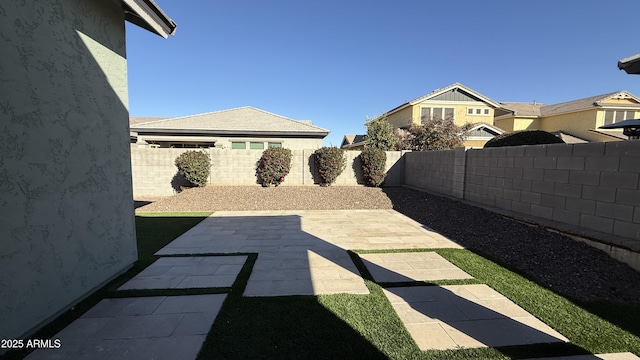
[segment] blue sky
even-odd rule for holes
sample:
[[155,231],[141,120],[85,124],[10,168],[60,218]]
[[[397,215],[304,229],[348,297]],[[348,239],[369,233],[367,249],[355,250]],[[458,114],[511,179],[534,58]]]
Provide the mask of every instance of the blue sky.
[[552,104],[625,89],[640,97],[640,76],[627,74],[617,68],[617,60],[639,53],[637,15],[640,11],[640,2],[633,0],[611,2],[587,0],[487,1],[365,0],[284,0],[262,1],[154,0],[178,25],[176,35],[166,40],[127,23],[127,47],[130,112],[132,116],[176,117],[245,106],[252,106],[297,120],[312,120],[313,124],[331,130],[323,145],[339,146],[343,136],[349,133],[365,133],[365,120],[437,89],[459,82],[496,101],[503,102],[534,102]]

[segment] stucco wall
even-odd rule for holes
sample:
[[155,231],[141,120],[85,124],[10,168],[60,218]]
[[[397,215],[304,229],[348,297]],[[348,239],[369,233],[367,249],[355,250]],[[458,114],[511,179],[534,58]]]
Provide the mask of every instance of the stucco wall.
[[540,120],[538,129],[550,132],[562,130],[572,135],[577,136],[592,141],[610,141],[612,138],[600,135],[590,131],[589,130],[597,127],[597,117],[598,111],[593,110],[592,110],[578,112],[546,117]]
[[0,2],[0,80],[3,84],[0,88],[0,194],[0,339],[17,338],[29,332],[131,265],[137,259],[132,199],[128,123],[124,16],[121,5],[115,1],[87,0],[40,0]]
[[[131,151],[132,157],[133,195],[138,198],[168,196],[175,194],[184,183],[173,179],[177,173],[177,169],[174,164],[175,157],[190,149],[148,148],[141,148],[133,147]],[[263,152],[262,150],[240,150],[211,148],[205,150],[211,156],[212,166],[209,181],[209,185],[252,185],[259,186],[256,181],[256,164]],[[317,173],[313,159],[314,148],[303,150],[292,150],[292,164],[290,172],[281,186],[288,186],[313,185],[318,182],[315,177]],[[358,185],[362,183],[362,175],[358,158],[360,151],[345,151],[346,167],[334,184],[344,186]],[[387,158],[386,168],[387,172],[386,185],[402,185],[404,180],[404,152],[396,151],[386,152]]]

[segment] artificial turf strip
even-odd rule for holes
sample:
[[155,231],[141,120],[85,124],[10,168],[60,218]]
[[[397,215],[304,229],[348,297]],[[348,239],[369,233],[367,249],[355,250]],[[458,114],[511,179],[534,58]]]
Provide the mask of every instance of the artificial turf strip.
[[[438,249],[439,254],[477,279],[482,281],[502,294],[568,338],[573,345],[594,354],[598,353],[631,352],[640,356],[640,339],[637,335],[625,330],[614,324],[589,312],[579,305],[527,279],[467,250],[447,249]],[[629,306],[625,307],[628,317],[634,319],[640,319],[640,306]],[[614,311],[620,307],[615,304],[611,304]],[[612,320],[616,316],[609,316]]]
[[[332,358],[449,359],[502,359],[544,356],[561,356],[594,353],[631,351],[638,354],[640,338],[588,312],[579,306],[545,288],[470,251],[457,249],[438,249],[438,253],[482,282],[497,290],[569,338],[572,343],[540,344],[494,348],[462,349],[420,351],[382,292],[381,286],[371,281],[370,275],[357,255],[350,252],[370,291],[369,295],[338,294],[334,295],[271,297],[241,297],[241,290],[228,297],[211,330],[199,355],[198,359],[227,358],[278,358],[309,359]],[[251,272],[247,270],[234,286],[245,283]]]

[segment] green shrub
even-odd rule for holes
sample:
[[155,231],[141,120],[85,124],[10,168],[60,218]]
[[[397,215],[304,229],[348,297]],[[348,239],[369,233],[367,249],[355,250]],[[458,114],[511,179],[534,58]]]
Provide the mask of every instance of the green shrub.
[[190,183],[194,186],[201,187],[206,185],[209,177],[211,165],[209,154],[204,151],[187,151],[178,156],[175,160],[175,165],[178,169],[178,172]]
[[507,133],[496,136],[487,142],[484,146],[485,148],[490,147],[500,147],[511,146],[530,145],[564,143],[564,141],[558,137],[548,132],[539,130],[524,130],[511,133]]
[[336,147],[322,147],[314,152],[315,163],[317,168],[320,179],[320,186],[330,186],[344,170],[346,165],[346,159],[343,150]]
[[291,150],[284,148],[267,148],[263,153],[257,164],[256,175],[260,184],[264,187],[268,187],[272,185],[277,186],[283,182],[285,177],[290,171],[292,155]]
[[386,176],[385,170],[386,164],[386,154],[382,149],[370,147],[364,149],[359,156],[360,158],[364,179],[366,185],[376,187],[382,184]]

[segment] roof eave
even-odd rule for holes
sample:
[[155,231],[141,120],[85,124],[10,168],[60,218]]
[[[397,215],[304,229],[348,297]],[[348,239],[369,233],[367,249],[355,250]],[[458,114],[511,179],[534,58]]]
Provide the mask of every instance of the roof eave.
[[126,20],[149,31],[166,38],[170,35],[174,35],[177,27],[176,23],[164,13],[156,3],[152,0],[122,0],[125,12],[125,20]]
[[627,74],[640,74],[640,54],[638,54],[633,56],[622,59],[618,61],[618,67],[620,70],[624,70]]
[[194,129],[177,129],[155,128],[147,128],[131,127],[130,131],[141,133],[154,134],[196,134],[219,135],[248,136],[268,136],[275,137],[279,136],[284,137],[326,137],[329,133],[329,131],[318,131],[314,132],[304,131],[275,131],[253,130],[232,130]]

